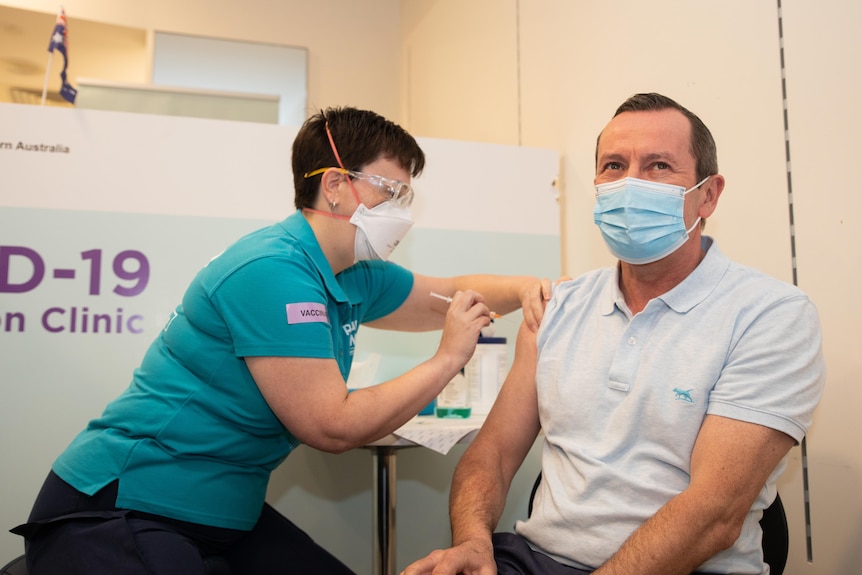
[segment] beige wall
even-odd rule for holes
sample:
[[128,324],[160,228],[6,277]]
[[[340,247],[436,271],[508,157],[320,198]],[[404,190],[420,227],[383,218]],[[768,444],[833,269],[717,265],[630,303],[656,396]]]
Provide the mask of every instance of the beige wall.
[[[477,18],[457,0],[405,1],[404,50],[409,54],[434,54],[435,44],[455,35],[464,53],[435,62],[406,57],[405,107],[410,126],[417,131],[432,129],[437,136],[470,139],[493,137],[496,142],[556,148],[562,153],[564,193],[564,268],[571,275],[611,261],[591,220],[594,139],[617,105],[635,91],[658,91],[670,95],[700,115],[711,128],[718,143],[721,172],[727,177],[727,188],[707,229],[730,257],[792,282],[792,269],[777,5],[773,2],[660,0],[646,3],[623,0],[475,0],[486,10]],[[786,53],[798,282],[818,305],[823,323],[828,374],[827,390],[808,438],[814,563],[807,563],[800,448],[793,448],[781,488],[790,520],[791,548],[787,574],[851,575],[862,561],[862,494],[862,454],[857,445],[862,436],[855,410],[862,402],[859,382],[862,365],[853,334],[860,318],[853,298],[862,262],[862,246],[852,225],[862,219],[862,201],[854,183],[862,121],[857,102],[862,82],[858,73],[862,42],[854,30],[862,9],[848,0],[829,0],[816,6],[792,1],[784,9],[784,45]],[[413,88],[419,84],[450,93],[436,95],[440,101],[455,101],[459,92],[484,105],[444,114]],[[495,47],[507,70],[487,58],[488,47]],[[488,132],[488,119],[499,121],[507,129]],[[499,72],[495,75],[469,73],[478,66]],[[510,85],[513,75],[521,80],[515,89]],[[483,166],[478,169],[506,169],[502,166]]]
[[[458,0],[429,0],[404,3],[404,54],[440,54],[434,64],[418,58],[405,58],[407,124],[417,134],[553,148],[562,152],[566,207],[565,269],[574,274],[611,261],[591,218],[595,138],[618,104],[637,91],[660,91],[672,96],[702,115],[718,141],[722,171],[730,180],[722,203],[733,206],[733,228],[745,228],[752,234],[773,228],[758,241],[762,249],[748,250],[747,237],[735,242],[736,233],[722,242],[724,251],[783,279],[790,280],[790,258],[786,252],[788,224],[786,210],[768,211],[768,205],[786,204],[783,137],[776,12],[774,6],[740,0],[711,4],[671,1],[660,5],[617,0],[607,2],[558,0],[505,1],[477,0],[469,3],[486,8],[481,16],[466,14]],[[469,94],[469,102],[440,110],[437,101],[454,102],[456,94]],[[460,47],[456,58],[450,47],[438,50],[434,44],[454,37]],[[708,229],[721,238],[724,205]],[[758,194],[744,193],[753,183],[763,188]],[[430,98],[421,86],[433,87],[435,98]],[[731,54],[729,43],[712,39],[734,37]],[[492,133],[488,124],[505,126]],[[472,73],[483,68],[498,73]],[[493,52],[508,68],[493,60]],[[511,83],[520,76],[520,87]]]
[[[562,154],[565,272],[573,274],[611,262],[591,221],[594,137],[621,101],[636,91],[661,91],[701,114],[718,141],[721,170],[729,181],[717,213],[707,226],[728,255],[787,281],[792,280],[777,9],[776,3],[741,0],[653,0],[369,0],[271,1],[222,2],[216,10],[207,2],[79,0],[67,7],[71,23],[76,16],[122,26],[305,46],[309,49],[309,108],[346,104],[372,108],[405,124],[415,135],[554,148]],[[862,42],[854,28],[862,9],[848,0],[825,0],[816,4],[785,1],[784,23],[799,283],[821,309],[829,374],[827,391],[808,439],[815,563],[806,562],[799,448],[795,448],[781,487],[791,523],[791,554],[787,575],[851,575],[862,561],[862,518],[860,425],[854,411],[862,401],[858,385],[862,366],[853,335],[858,320],[853,289],[859,280],[862,246],[851,227],[862,219],[862,202],[853,180],[862,118],[856,103],[862,82],[858,73]],[[281,497],[301,484],[315,485],[313,491],[281,499],[312,524],[308,530],[362,572],[369,557],[367,526],[369,479],[357,475],[372,470],[363,452],[328,457],[303,449],[291,458],[308,468],[308,478],[289,464],[275,474],[273,493]],[[398,462],[403,482],[399,487],[399,566],[449,539],[439,511],[446,506],[445,479],[460,452],[444,457],[409,449]],[[330,505],[352,530],[342,538],[325,525],[314,525],[315,506]],[[53,13],[58,5],[44,0],[6,0],[5,5]],[[524,477],[511,505],[518,507],[529,479]],[[329,476],[338,476],[335,490],[327,490]],[[505,170],[507,166],[475,166],[479,169]]]
[[401,56],[404,96],[402,114],[405,124],[414,134],[422,136],[518,145],[518,136],[517,16],[514,3],[491,0],[472,0],[468,2],[439,2],[431,0],[402,2],[403,19],[401,28],[404,38]]
[[[804,2],[784,2],[784,26],[787,69],[789,123],[799,285],[810,294],[819,307],[824,327],[828,385],[809,443],[809,462],[812,472],[812,519],[815,538],[815,564],[795,573],[818,575],[825,573],[845,574],[858,573],[862,559],[862,462],[862,426],[857,410],[862,403],[862,354],[853,334],[858,330],[861,315],[856,304],[862,272],[862,248],[857,225],[862,215],[862,199],[856,181],[862,125],[858,94],[862,91],[862,78],[859,74],[862,42],[855,25],[862,20],[862,6],[850,1],[828,0],[814,5]],[[801,561],[798,550],[794,550],[795,565]]]
[[[46,78],[46,69],[50,62],[51,68],[47,76],[47,104],[70,106],[59,97],[62,56],[51,57],[47,51],[48,42],[56,19],[56,14],[12,7],[0,3],[0,102],[39,103]],[[76,18],[72,23],[69,39],[70,47],[70,79],[73,85],[78,86],[77,78],[99,78],[116,82],[147,83],[150,77],[150,52],[146,30],[97,22],[88,19]]]
[[[305,47],[309,49],[308,106],[312,110],[334,105],[352,105],[374,109],[389,117],[397,117],[399,113],[399,40],[400,10],[398,0],[377,0],[362,2],[347,0],[318,0],[314,2],[271,0],[228,1],[215,4],[201,0],[152,0],[144,3],[127,0],[78,0],[65,5],[70,31],[70,43],[82,34],[75,27],[75,18],[147,30],[150,34],[154,30]],[[1,5],[55,14],[59,3],[46,0],[4,0]],[[46,50],[50,30],[46,30],[40,51]],[[71,58],[75,59],[73,43],[70,47]],[[78,74],[72,66],[69,74]]]

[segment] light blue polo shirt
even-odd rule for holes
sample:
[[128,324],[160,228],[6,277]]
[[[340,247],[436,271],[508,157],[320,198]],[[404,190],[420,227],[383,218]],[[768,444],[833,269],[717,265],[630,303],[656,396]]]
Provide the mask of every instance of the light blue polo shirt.
[[[559,285],[549,303],[538,336],[537,394],[544,441],[542,456],[543,478],[530,519],[515,526],[534,548],[565,564],[584,569],[597,569],[619,549],[627,537],[690,483],[690,454],[706,413],[772,427],[800,441],[809,427],[824,384],[820,326],[816,309],[807,296],[795,287],[728,260],[709,237],[702,238],[706,256],[689,277],[665,294],[650,301],[643,311],[632,317],[619,288],[618,268],[600,269]],[[785,466],[782,462],[761,491],[736,543],[699,567],[698,572],[760,574],[762,569],[759,518],[775,495],[775,480]]]
[[299,211],[282,222],[244,236],[198,272],[169,322],[147,352],[128,389],[107,406],[102,416],[90,422],[53,464],[53,471],[77,489],[90,495],[119,477],[117,506],[207,525],[245,530],[252,529],[262,508],[270,474],[300,442],[283,426],[262,397],[243,360],[244,356],[274,356],[335,358],[346,382],[352,360],[358,325],[385,316],[400,306],[412,289],[413,277],[409,271],[389,262],[361,262],[334,276],[308,223]]

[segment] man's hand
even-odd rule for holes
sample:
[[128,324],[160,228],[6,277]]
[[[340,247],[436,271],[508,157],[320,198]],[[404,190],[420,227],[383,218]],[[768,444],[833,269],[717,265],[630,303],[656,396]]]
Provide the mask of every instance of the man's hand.
[[490,541],[478,540],[468,540],[457,546],[442,550],[435,550],[427,556],[411,564],[400,575],[496,575],[497,571],[493,553],[493,547]]

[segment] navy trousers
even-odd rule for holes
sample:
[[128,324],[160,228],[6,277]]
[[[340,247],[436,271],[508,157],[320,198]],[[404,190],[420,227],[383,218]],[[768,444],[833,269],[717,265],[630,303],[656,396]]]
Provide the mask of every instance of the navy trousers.
[[27,559],[30,575],[204,575],[206,557],[221,556],[230,566],[232,575],[311,574],[353,575],[352,571],[311,539],[308,535],[270,506],[265,504],[257,524],[250,532],[201,525],[115,507],[117,482],[110,484],[92,496],[81,493],[51,472],[40,491],[27,524],[15,528],[11,531],[24,536]]
[[492,539],[498,575],[589,575],[590,571],[585,571],[560,564],[553,559],[532,549],[521,536],[512,533],[500,532],[493,534]]
[[[497,565],[498,575],[588,575],[593,571],[586,571],[561,564],[549,557],[532,549],[521,536],[513,533],[500,532],[493,534],[492,539],[495,560]],[[692,575],[711,575],[706,573],[692,573]]]

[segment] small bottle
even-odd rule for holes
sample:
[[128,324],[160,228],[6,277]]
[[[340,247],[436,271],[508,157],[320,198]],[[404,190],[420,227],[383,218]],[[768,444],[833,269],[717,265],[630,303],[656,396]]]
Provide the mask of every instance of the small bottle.
[[442,418],[469,418],[471,414],[470,393],[470,389],[463,368],[444,388],[437,397],[435,412],[437,417]]
[[507,341],[506,337],[496,337],[483,335],[479,338],[474,354],[465,367],[465,373],[470,391],[472,411],[474,415],[486,415],[490,412],[505,379],[507,374],[508,354]]

